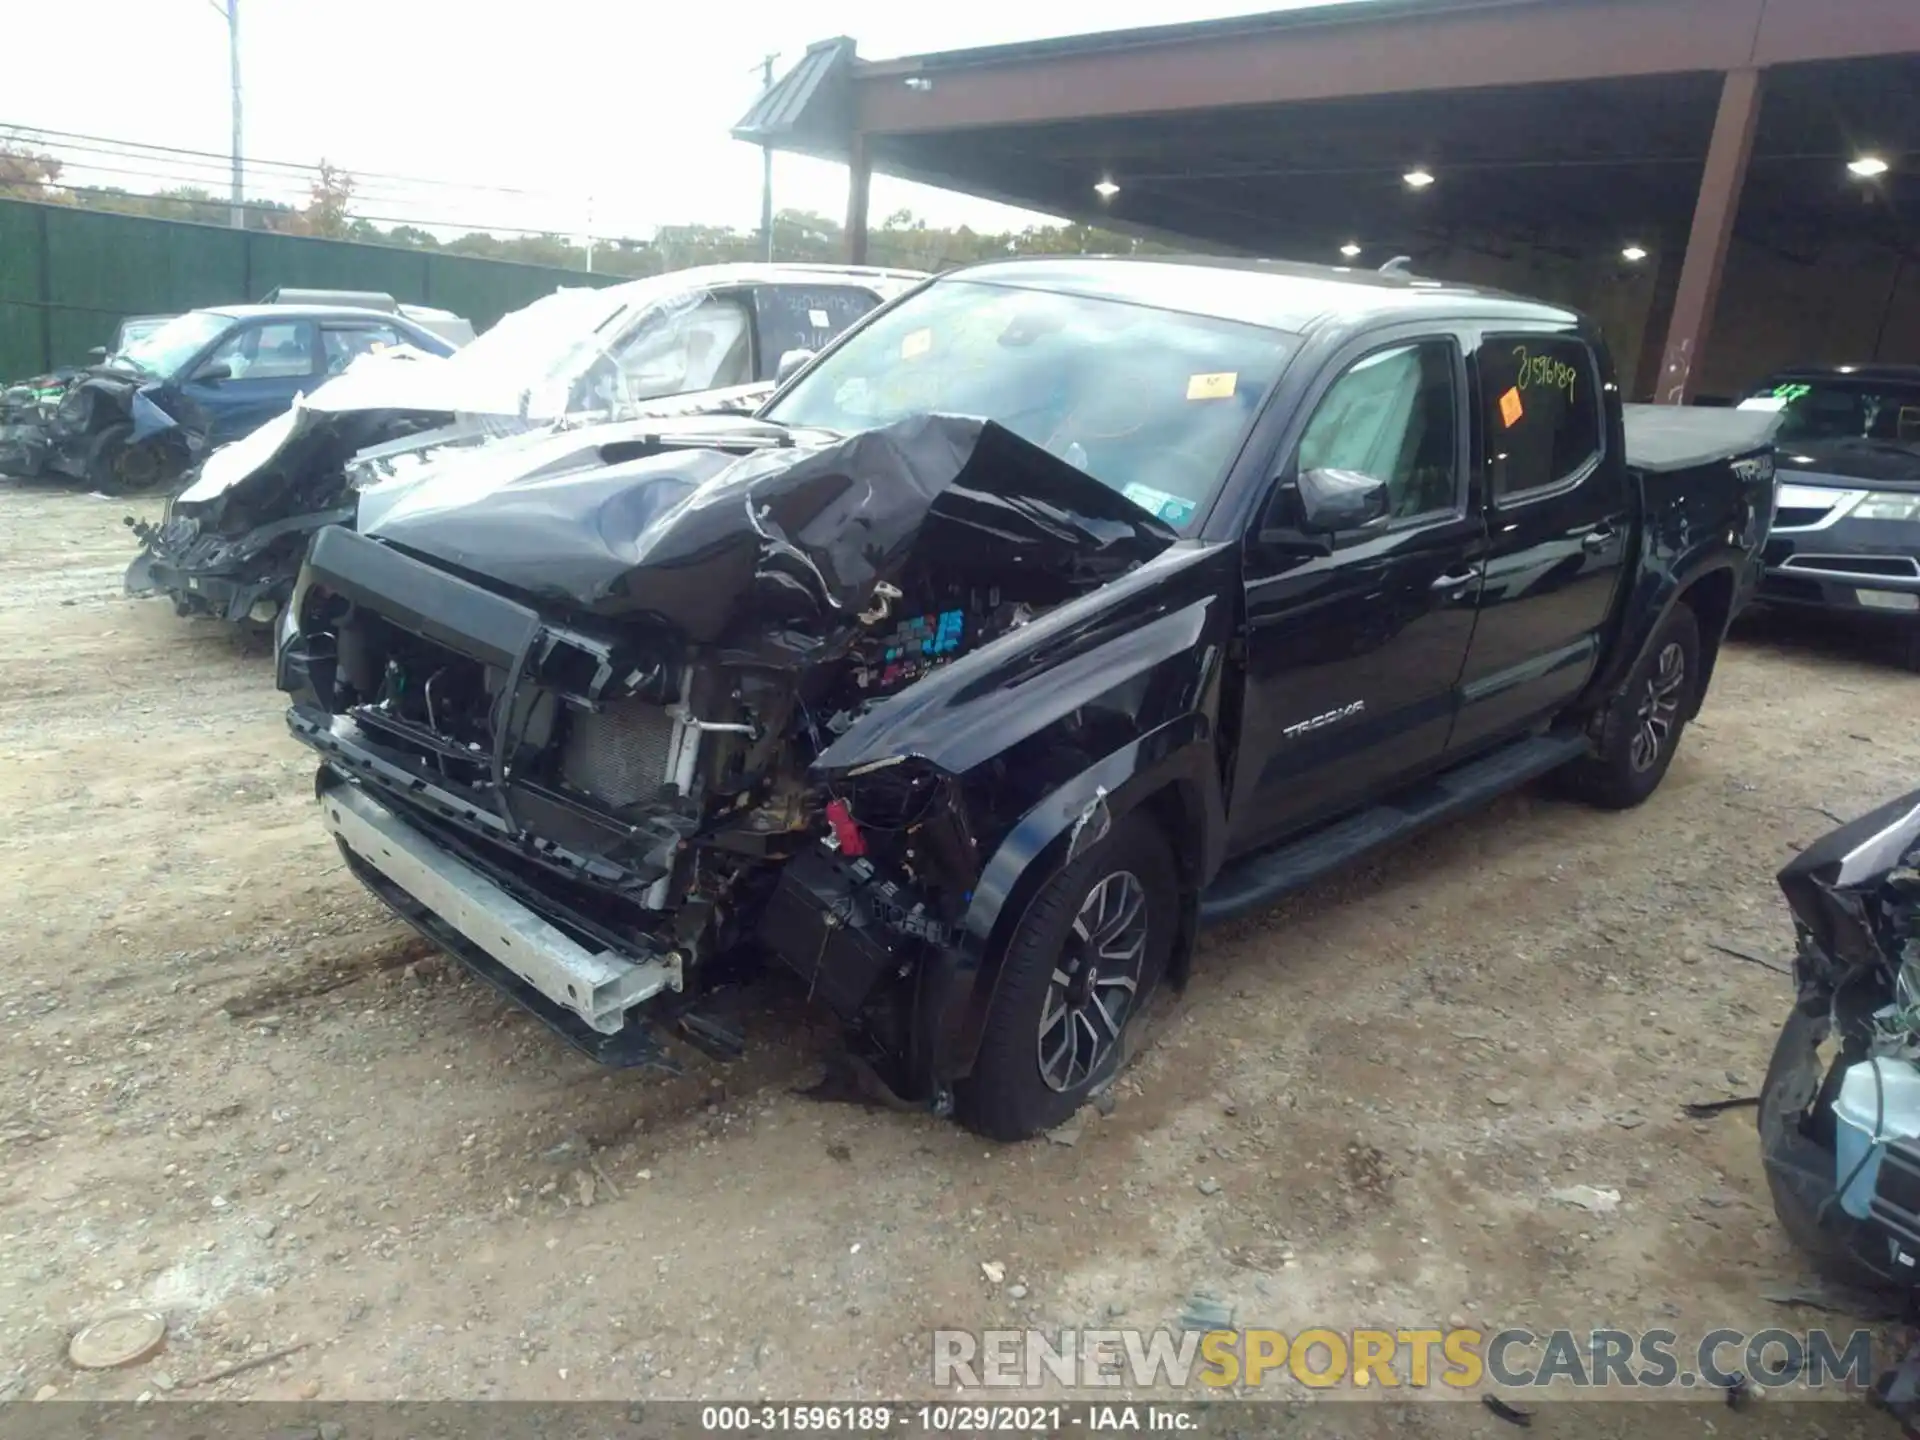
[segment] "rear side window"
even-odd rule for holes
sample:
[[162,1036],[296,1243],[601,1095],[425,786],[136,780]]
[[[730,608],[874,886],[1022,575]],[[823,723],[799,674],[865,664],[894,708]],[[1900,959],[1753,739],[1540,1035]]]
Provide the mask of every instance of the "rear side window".
[[365,326],[323,326],[322,337],[326,372],[330,375],[340,374],[359,355],[392,349],[403,343],[400,334],[391,326],[383,325]]
[[1477,354],[1487,458],[1493,499],[1519,498],[1575,480],[1600,457],[1603,433],[1597,369],[1590,347],[1576,338],[1541,335],[1495,335],[1484,338]]

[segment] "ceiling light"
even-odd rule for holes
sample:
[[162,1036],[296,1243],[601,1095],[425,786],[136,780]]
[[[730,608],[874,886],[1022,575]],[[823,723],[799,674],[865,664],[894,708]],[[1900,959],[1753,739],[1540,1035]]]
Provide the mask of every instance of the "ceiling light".
[[1416,168],[1403,175],[1403,181],[1410,188],[1417,190],[1424,189],[1432,185],[1435,181],[1433,174],[1423,168]]
[[1343,256],[1350,259],[1358,257],[1362,252],[1362,247],[1356,242],[1350,241],[1340,247],[1339,253]]
[[1644,248],[1637,244],[1630,244],[1622,249],[1621,254],[1622,258],[1631,263],[1637,263],[1645,259],[1648,253]]
[[1873,178],[1886,174],[1889,168],[1888,162],[1880,157],[1872,155],[1863,155],[1848,163],[1847,168],[1850,173],[1859,178]]
[[1109,178],[1104,178],[1093,186],[1095,191],[1103,200],[1110,199],[1119,192],[1120,187]]

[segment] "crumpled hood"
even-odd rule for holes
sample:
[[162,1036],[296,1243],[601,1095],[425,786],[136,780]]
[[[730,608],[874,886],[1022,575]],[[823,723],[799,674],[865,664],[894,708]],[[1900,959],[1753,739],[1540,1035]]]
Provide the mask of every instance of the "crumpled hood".
[[1821,972],[1816,977],[1831,989],[1862,969],[1908,959],[1920,964],[1920,790],[1915,790],[1827,834],[1786,865],[1777,876],[1800,931],[1803,965],[1813,959]]
[[748,638],[790,621],[829,631],[871,603],[877,585],[896,579],[915,552],[954,569],[977,557],[982,571],[1040,567],[1083,584],[1102,584],[1167,548],[1175,532],[1094,478],[992,422],[933,414],[831,443],[808,445],[769,423],[719,416],[666,433],[633,422],[508,442],[458,457],[412,485],[362,492],[360,532],[540,600],[603,616],[653,616],[695,643]]

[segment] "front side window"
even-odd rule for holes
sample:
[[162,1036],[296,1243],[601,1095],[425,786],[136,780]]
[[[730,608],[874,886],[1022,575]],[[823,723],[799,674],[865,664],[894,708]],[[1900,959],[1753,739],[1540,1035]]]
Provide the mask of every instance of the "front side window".
[[1356,472],[1385,483],[1392,517],[1405,518],[1454,509],[1458,497],[1457,406],[1455,352],[1451,341],[1428,340],[1376,352],[1357,361],[1336,380],[1318,404],[1300,443],[1297,470],[1328,469]]
[[946,280],[920,290],[873,320],[795,382],[763,415],[780,424],[846,434],[883,427],[918,414],[943,413],[991,420],[1074,465],[1177,530],[1197,524],[1228,475],[1267,394],[1296,346],[1294,336],[1262,327],[1116,300],[977,281]]
[[778,284],[765,284],[755,287],[754,298],[762,354],[761,365],[764,376],[771,379],[782,356],[794,350],[819,351],[879,303],[878,297],[869,290],[851,286]]
[[263,380],[307,377],[314,372],[315,327],[311,321],[279,321],[244,327],[236,330],[217,346],[208,358],[206,365],[226,365],[233,380]]
[[743,301],[731,295],[704,295],[688,308],[664,308],[613,346],[610,357],[627,401],[641,401],[749,383],[753,379],[749,317]]
[[1483,425],[1494,501],[1555,487],[1575,480],[1599,458],[1603,441],[1602,414],[1595,361],[1587,344],[1566,336],[1520,334],[1485,336],[1477,352]]

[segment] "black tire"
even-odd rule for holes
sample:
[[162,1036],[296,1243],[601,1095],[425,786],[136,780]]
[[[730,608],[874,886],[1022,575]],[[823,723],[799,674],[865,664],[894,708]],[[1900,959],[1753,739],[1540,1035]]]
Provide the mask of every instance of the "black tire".
[[1700,639],[1698,623],[1693,611],[1683,603],[1675,606],[1661,625],[1647,651],[1610,702],[1602,721],[1596,754],[1565,767],[1559,778],[1564,791],[1602,809],[1628,809],[1643,803],[1661,783],[1693,711],[1700,674]]
[[1900,659],[1905,669],[1920,674],[1920,623],[1906,625],[1900,639]]
[[[1065,1122],[1114,1072],[1129,1050],[1129,1029],[1139,1018],[1170,957],[1179,917],[1179,878],[1168,841],[1148,817],[1137,813],[1116,824],[1111,833],[1063,871],[1036,898],[1011,937],[973,1073],[956,1087],[956,1114],[970,1129],[995,1140],[1018,1141]],[[1099,948],[1087,941],[1103,939],[1098,906],[1108,904],[1112,920],[1127,909],[1128,881],[1138,890],[1143,930],[1135,959],[1116,959],[1112,952],[1131,950],[1131,931],[1117,927]],[[1060,1054],[1058,1041],[1072,1047],[1063,1061],[1047,1062]]]
[[90,441],[86,468],[88,481],[99,492],[111,495],[134,493],[151,488],[163,477],[164,468],[151,448],[131,446],[132,424],[123,422],[103,428]]
[[1837,1284],[1867,1291],[1897,1288],[1897,1283],[1881,1266],[1888,1262],[1886,1238],[1841,1210],[1832,1198],[1837,1187],[1833,1146],[1832,1087],[1821,1073],[1817,1051],[1830,1026],[1826,1017],[1795,1009],[1781,1029],[1761,1091],[1757,1117],[1765,1173],[1776,1217],[1791,1242],[1824,1278]]

